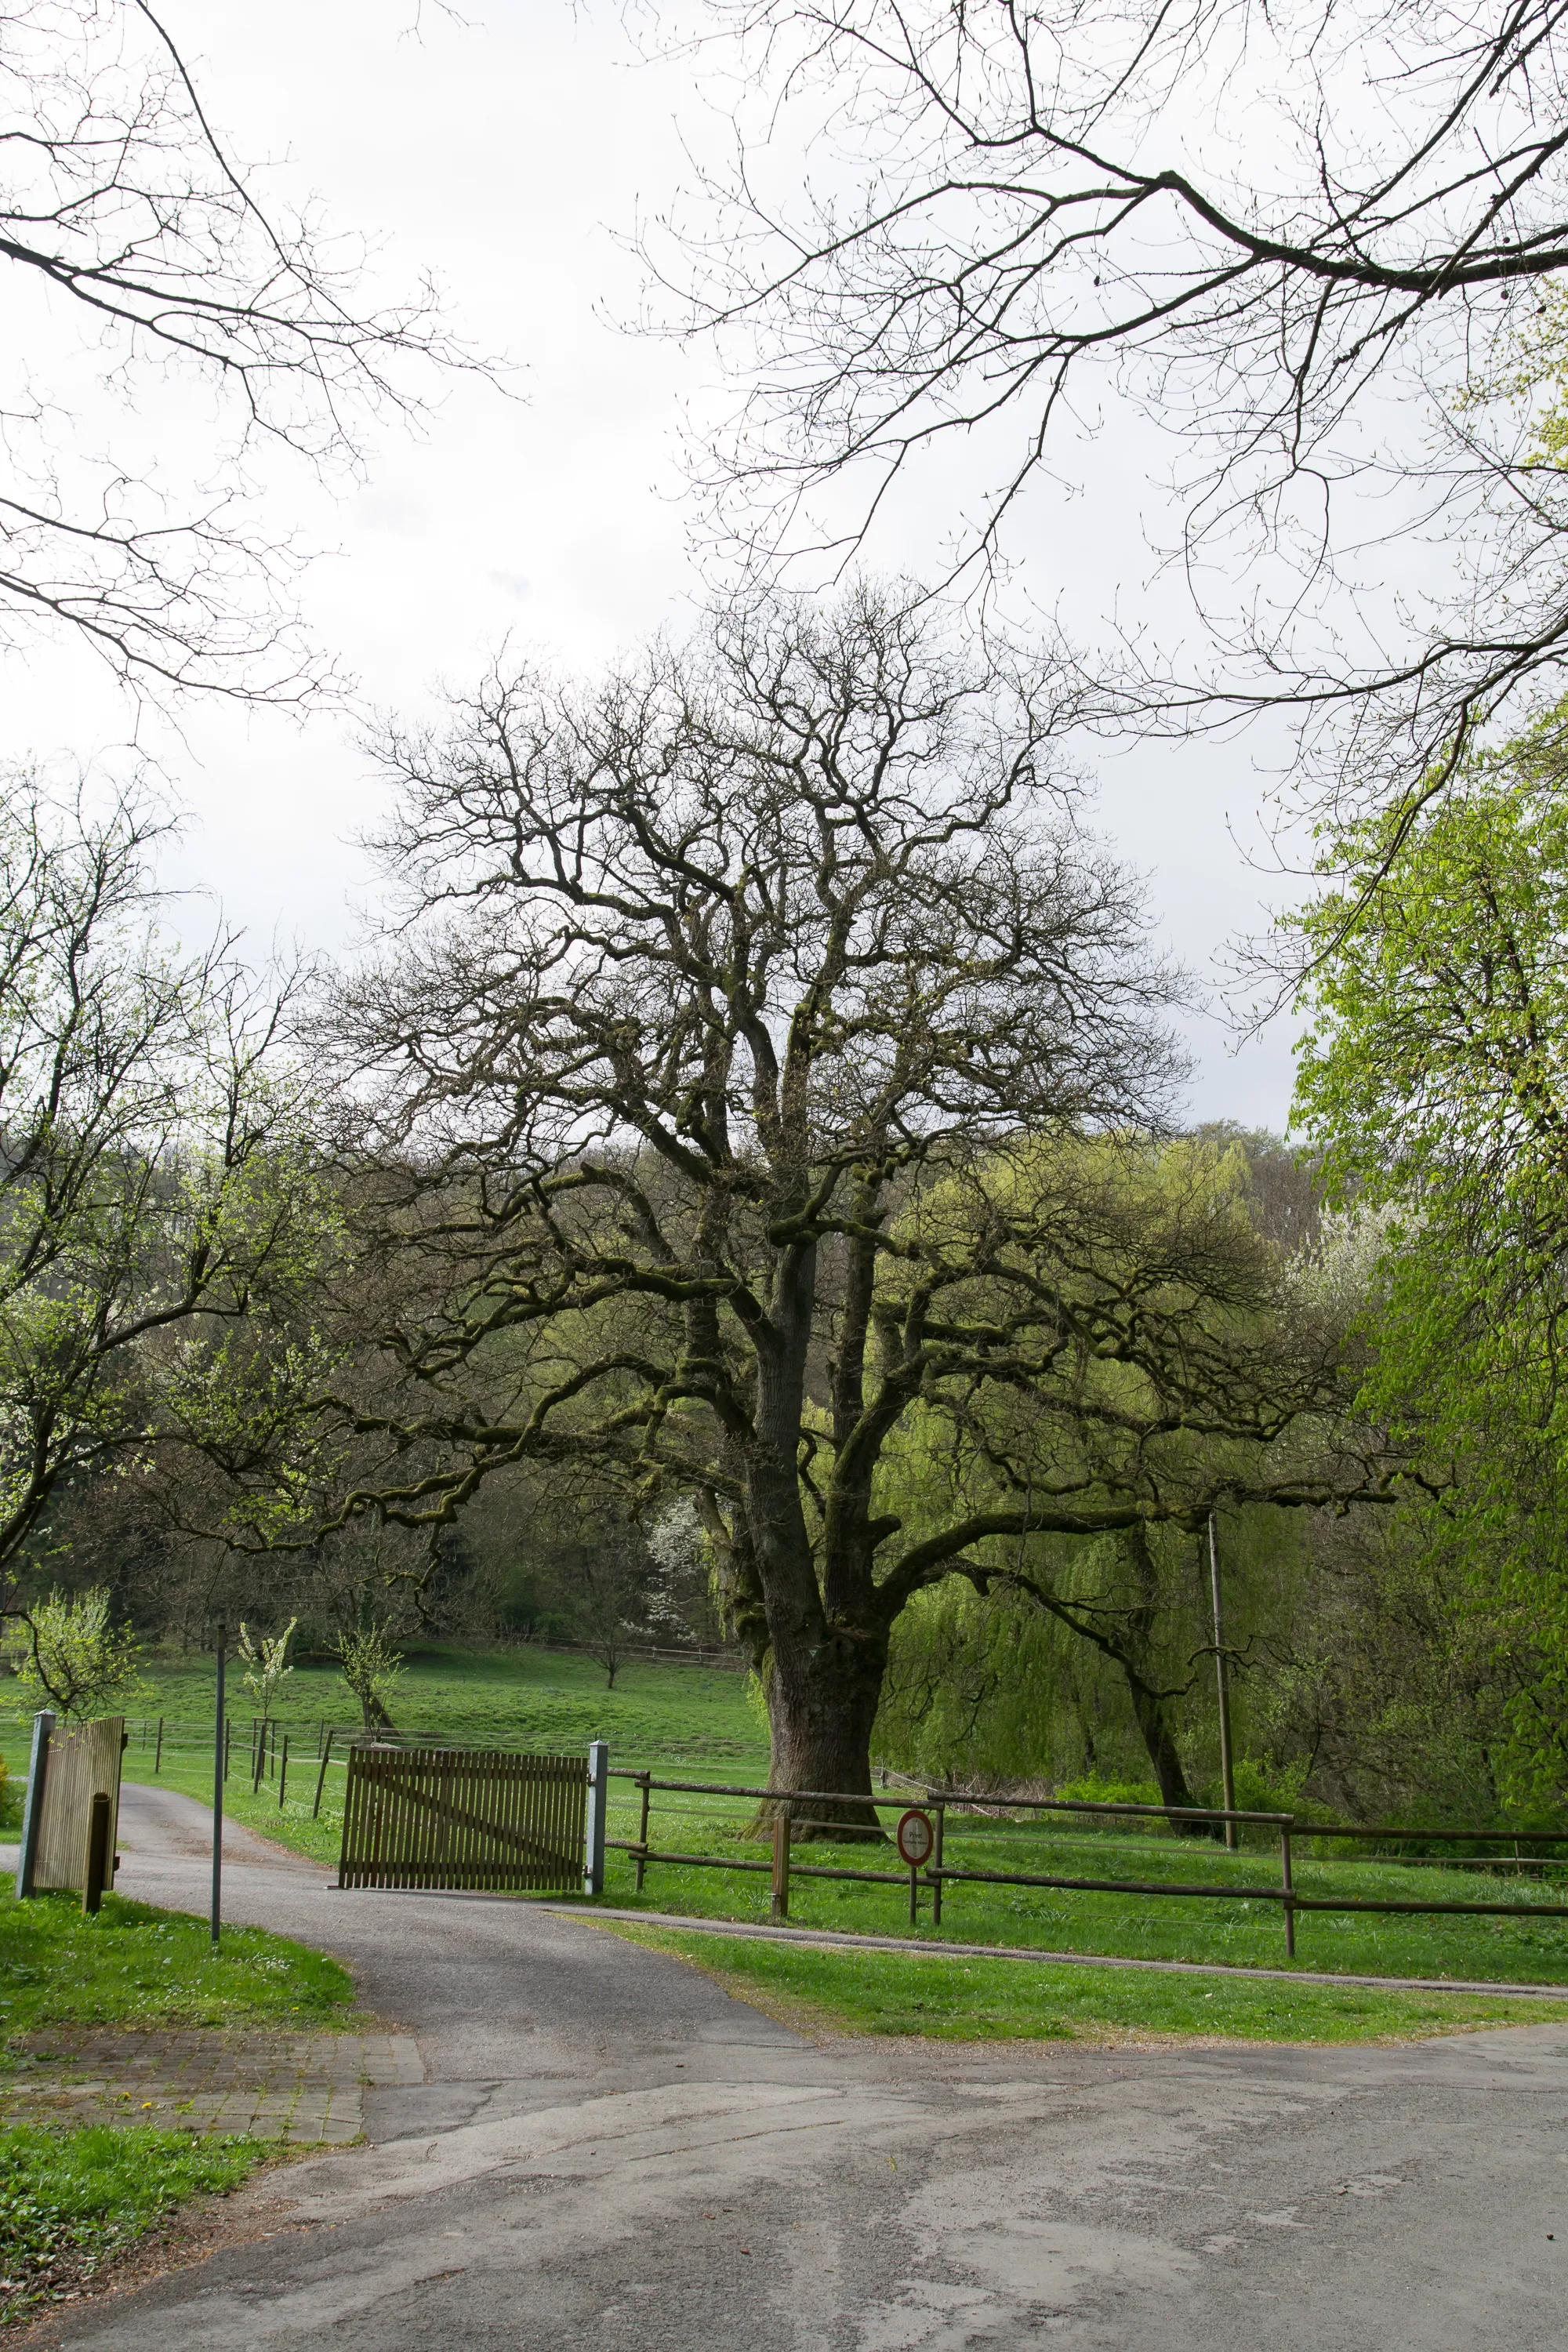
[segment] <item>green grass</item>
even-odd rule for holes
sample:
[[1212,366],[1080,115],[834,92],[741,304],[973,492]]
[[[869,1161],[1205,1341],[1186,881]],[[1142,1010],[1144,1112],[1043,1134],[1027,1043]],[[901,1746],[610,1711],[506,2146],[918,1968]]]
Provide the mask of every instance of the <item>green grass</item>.
[[[726,1768],[705,1776],[752,1780],[767,1770],[767,1738],[746,1697],[744,1676],[730,1668],[635,1663],[623,1666],[611,1692],[602,1669],[586,1658],[520,1645],[499,1649],[467,1649],[443,1643],[408,1655],[407,1670],[394,1686],[391,1707],[400,1731],[428,1730],[550,1752],[580,1751],[595,1737],[609,1740],[616,1763],[674,1762]],[[210,1749],[214,1669],[211,1658],[158,1658],[144,1670],[152,1695],[129,1712],[134,1757],[141,1759],[142,1723],[163,1714],[181,1739]],[[347,1727],[358,1712],[336,1667],[325,1660],[300,1663],[283,1682],[276,1718],[297,1738],[307,1733],[313,1747],[321,1721]],[[254,1705],[231,1662],[227,1689],[228,1707],[237,1725],[248,1722]],[[15,1763],[26,1751],[7,1747]]]
[[1562,2021],[1566,2011],[1542,2000],[1198,1977],[1026,1961],[930,1957],[917,1953],[844,1952],[754,1940],[619,1927],[613,1932],[690,1962],[739,1997],[805,2031],[969,2042],[1021,2039],[1133,2040],[1163,2035],[1316,2043],[1378,2042],[1420,2038],[1479,2027]]
[[[0,1896],[0,2095],[4,2093],[6,2042],[32,2030],[67,2026],[298,2027],[344,2022],[353,1998],[353,1983],[337,1962],[294,1942],[257,1928],[226,1927],[218,1954],[211,1953],[206,1922],[109,1895],[96,1917],[84,1917],[75,1895],[47,1893],[22,1905],[9,1898],[9,1880]],[[0,2123],[0,2324],[76,2291],[173,2206],[197,2191],[225,2191],[237,2184],[272,2151],[258,2139],[205,2137],[141,2127],[79,2127]]]
[[337,1961],[258,1927],[225,1927],[218,1955],[212,1955],[206,1922],[110,1895],[96,1917],[83,1916],[76,1895],[52,1893],[22,1904],[8,1899],[9,1880],[0,1883],[0,2040],[41,2028],[70,2025],[192,2026],[268,2025],[303,2028],[343,2020],[353,1999],[353,1983]]
[[262,2142],[243,2138],[204,2138],[141,2127],[58,2130],[33,2125],[0,2126],[0,2324],[77,2290],[174,2205],[197,2192],[225,2192],[236,2187],[271,2152]]

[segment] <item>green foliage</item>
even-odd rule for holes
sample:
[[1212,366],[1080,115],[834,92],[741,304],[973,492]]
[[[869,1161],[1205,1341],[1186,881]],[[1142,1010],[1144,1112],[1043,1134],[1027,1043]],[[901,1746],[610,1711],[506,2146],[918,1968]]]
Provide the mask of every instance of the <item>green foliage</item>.
[[[1101,1804],[1160,1804],[1161,1799],[1157,1786],[1151,1780],[1104,1780],[1096,1775],[1061,1783],[1053,1791],[1058,1799]],[[1097,1826],[1092,1817],[1085,1816],[1074,1825],[1086,1831]]]
[[110,1622],[109,1591],[100,1586],[71,1598],[58,1591],[32,1603],[12,1638],[18,1651],[14,1673],[29,1706],[47,1704],[64,1719],[86,1720],[117,1708],[122,1712],[143,1694],[145,1687],[138,1675],[143,1647],[129,1627]]
[[1539,2024],[1563,2013],[1536,2000],[1159,1974],[965,1957],[811,1949],[736,1938],[619,1927],[631,1939],[685,1958],[737,1994],[808,2030],[971,2042],[1073,2038],[1091,2042],[1152,2033],[1322,2043],[1413,2039],[1498,2024]]
[[384,1629],[372,1626],[345,1633],[338,1639],[337,1651],[342,1677],[361,1706],[365,1727],[392,1726],[387,1701],[393,1686],[405,1669],[401,1654],[389,1643]]
[[79,2288],[128,2247],[166,2210],[195,2193],[226,2192],[240,2184],[269,2151],[262,2142],[236,2137],[208,2137],[142,2127],[58,2129],[27,2123],[0,2126],[0,2326]]
[[73,1894],[45,1894],[23,1903],[0,1900],[0,2039],[48,2025],[221,2025],[238,2022],[309,2023],[337,2017],[353,1999],[353,1983],[337,1961],[257,1927],[226,1927],[218,1952],[212,1952],[205,1921],[108,1895],[97,1917],[85,1917]]
[[1323,1153],[1328,1179],[1348,1209],[1341,1237],[1374,1350],[1363,1407],[1420,1453],[1441,1499],[1417,1533],[1434,1553],[1454,1546],[1502,1649],[1535,1655],[1510,1710],[1499,1786],[1519,1799],[1558,1801],[1568,1789],[1568,1365],[1563,1269],[1568,1226],[1568,955],[1567,706],[1559,706],[1518,741],[1470,761],[1453,790],[1421,810],[1401,841],[1387,820],[1354,828],[1325,843],[1324,860],[1350,874],[1301,919],[1307,943],[1321,957],[1299,1068],[1298,1118]]
[[[145,1469],[167,1437],[191,1438],[173,1405],[227,1330],[270,1328],[297,1310],[301,1284],[331,1252],[334,1192],[317,1165],[310,1090],[278,1053],[282,1004],[216,948],[184,954],[159,932],[153,873],[161,825],[123,803],[100,820],[52,798],[35,777],[12,775],[0,800],[0,1071],[3,1075],[5,1150],[0,1160],[0,1601],[26,1576],[50,1511],[74,1484],[114,1469]],[[259,1443],[249,1425],[226,1432],[230,1460]],[[227,1379],[229,1421],[244,1388]]]
[[242,1619],[238,1633],[238,1654],[243,1661],[242,1685],[250,1694],[263,1720],[270,1718],[283,1679],[294,1671],[287,1662],[289,1644],[300,1621],[296,1615],[279,1636],[252,1636]]

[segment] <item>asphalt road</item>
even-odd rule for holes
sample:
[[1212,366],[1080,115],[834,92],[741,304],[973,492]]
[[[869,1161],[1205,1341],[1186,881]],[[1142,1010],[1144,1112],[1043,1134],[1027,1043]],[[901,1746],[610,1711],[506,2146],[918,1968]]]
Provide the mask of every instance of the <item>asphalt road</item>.
[[[50,2325],[51,2340],[117,2352],[942,2352],[1055,2344],[1100,2352],[1550,2352],[1568,2342],[1568,2027],[1544,2025],[1384,2050],[1315,2051],[1218,2046],[1153,2052],[858,2042],[814,2048],[678,1963],[524,1903],[330,1891],[327,1874],[236,1831],[226,1866],[226,1913],[325,1946],[353,1965],[368,2005],[419,2038],[427,2083],[372,2095],[372,2147],[307,2160],[245,2195],[286,2196],[290,2227]],[[206,1813],[168,1792],[126,1787],[121,1819],[121,1890],[177,1907],[205,1909]]]

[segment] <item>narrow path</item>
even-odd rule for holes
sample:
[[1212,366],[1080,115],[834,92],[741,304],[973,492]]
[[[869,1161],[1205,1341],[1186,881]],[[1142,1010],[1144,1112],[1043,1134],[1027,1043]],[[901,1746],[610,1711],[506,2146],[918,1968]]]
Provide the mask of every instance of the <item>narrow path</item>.
[[[245,2195],[288,2200],[277,2234],[45,2326],[30,2341],[139,2352],[175,2340],[187,2352],[950,2352],[1058,2344],[1101,2352],[1538,2352],[1561,2341],[1568,2263],[1568,2026],[1549,2024],[1394,2049],[1286,2050],[1238,2045],[1102,2053],[1071,2045],[807,2044],[679,1964],[533,1905],[447,1896],[334,1894],[322,1872],[237,1829],[226,1848],[228,1913],[309,1939],[342,1956],[384,2021],[417,2037],[427,2080],[366,2095],[373,2147],[309,2159]],[[124,1892],[195,1911],[205,1908],[206,1814],[166,1791],[128,1789],[121,1832]]]

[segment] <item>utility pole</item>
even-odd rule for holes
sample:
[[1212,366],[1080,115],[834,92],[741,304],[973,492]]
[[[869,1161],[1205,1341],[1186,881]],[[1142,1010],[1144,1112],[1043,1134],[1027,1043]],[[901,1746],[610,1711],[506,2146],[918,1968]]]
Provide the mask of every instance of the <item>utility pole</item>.
[[223,1826],[226,1704],[225,1696],[226,1626],[220,1621],[216,1630],[216,1706],[210,1923],[211,1947],[216,1953],[219,1946],[221,1920],[221,1858]]
[[[1223,1802],[1227,1813],[1235,1811],[1236,1801],[1226,1651],[1224,1645],[1222,1595],[1216,1514],[1210,1511],[1208,1528],[1217,1690]],[[1228,1819],[1224,1826],[1226,1849],[1235,1851],[1238,1843],[1237,1824]]]

